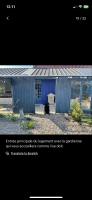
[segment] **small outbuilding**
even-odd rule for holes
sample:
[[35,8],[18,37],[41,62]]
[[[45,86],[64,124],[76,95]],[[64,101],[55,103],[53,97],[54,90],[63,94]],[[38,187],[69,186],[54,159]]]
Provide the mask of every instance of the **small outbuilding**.
[[76,100],[80,101],[82,107],[84,111],[89,112],[92,110],[92,66],[86,65],[42,65],[24,66],[20,66],[22,65],[17,66],[11,65],[13,66],[0,66],[0,105],[12,104],[13,110],[15,112],[19,112],[20,109],[23,108],[24,113],[34,113],[35,111],[35,105],[37,106],[39,104],[44,106],[48,104],[48,96],[49,94],[53,94],[55,106],[56,106],[56,113],[66,113],[70,112],[71,107],[72,103]]

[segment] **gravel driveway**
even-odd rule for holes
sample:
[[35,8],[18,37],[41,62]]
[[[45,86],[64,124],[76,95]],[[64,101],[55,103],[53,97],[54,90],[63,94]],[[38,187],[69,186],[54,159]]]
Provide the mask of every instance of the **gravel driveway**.
[[28,130],[22,130],[24,129],[20,128],[20,124],[19,121],[15,122],[10,121],[2,118],[0,120],[0,134],[53,134],[72,134],[92,134],[92,126],[89,126],[85,124],[84,125],[80,125],[76,122],[72,121],[74,120],[69,120],[65,119],[64,114],[47,115],[47,114],[43,116],[44,115],[36,115],[32,114],[31,117],[31,119],[34,119],[36,123],[36,125],[34,129]]

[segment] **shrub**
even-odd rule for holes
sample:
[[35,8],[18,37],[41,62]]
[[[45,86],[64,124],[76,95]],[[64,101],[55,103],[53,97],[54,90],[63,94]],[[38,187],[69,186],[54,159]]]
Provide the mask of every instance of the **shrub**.
[[0,113],[0,118],[4,118],[6,116],[2,113]]
[[27,125],[28,129],[33,129],[35,126],[35,122],[34,121],[31,121],[27,122]]
[[72,109],[71,114],[74,120],[80,122],[81,122],[81,117],[82,119],[83,112],[81,108],[80,103],[77,101],[72,104]]
[[84,115],[82,118],[82,122],[92,126],[92,117],[87,115]]
[[0,113],[0,118],[4,118],[12,121],[15,121],[19,118],[18,115],[17,115],[13,113]]
[[32,119],[32,121],[22,121],[20,124],[21,127],[25,129],[33,129],[35,127],[35,123]]
[[17,117],[14,113],[10,114],[7,114],[6,118],[12,121],[16,121],[18,119],[18,115]]

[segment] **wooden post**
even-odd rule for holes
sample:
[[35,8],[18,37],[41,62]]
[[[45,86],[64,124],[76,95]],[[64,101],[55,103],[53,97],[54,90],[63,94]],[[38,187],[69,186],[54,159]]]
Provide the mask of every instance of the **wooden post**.
[[24,118],[24,113],[22,107],[19,111],[20,115],[20,120],[23,120]]

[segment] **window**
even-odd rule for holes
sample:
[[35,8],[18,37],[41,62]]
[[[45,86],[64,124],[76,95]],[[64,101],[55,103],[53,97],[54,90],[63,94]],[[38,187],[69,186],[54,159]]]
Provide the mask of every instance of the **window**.
[[78,81],[71,81],[71,98],[73,99],[77,99],[75,98],[79,99],[80,97],[80,82]]
[[75,101],[80,101],[80,81],[71,81],[71,98],[70,105],[70,109],[72,109],[72,106]]
[[41,80],[36,80],[35,84],[35,88],[36,96],[38,99],[41,97]]
[[72,106],[75,101],[80,101],[82,109],[85,111],[87,111],[91,109],[92,95],[92,81],[87,81],[87,80],[85,81],[72,81],[71,84],[71,98],[70,105],[70,109],[72,109]]
[[82,100],[81,105],[83,110],[90,110],[91,106],[91,86],[90,82],[86,81],[85,80],[82,84]]
[[0,79],[0,97],[11,97],[12,96],[11,91],[11,84],[9,79]]

